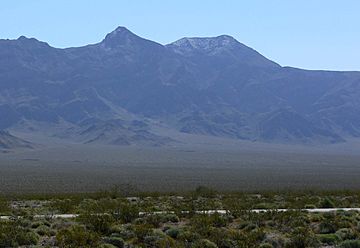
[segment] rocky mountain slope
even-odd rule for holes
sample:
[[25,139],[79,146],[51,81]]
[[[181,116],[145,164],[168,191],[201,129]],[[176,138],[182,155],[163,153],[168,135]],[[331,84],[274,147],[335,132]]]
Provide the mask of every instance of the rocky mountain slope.
[[3,149],[10,149],[29,148],[33,148],[32,144],[29,142],[21,139],[10,134],[9,132],[3,131],[0,130],[0,150]]

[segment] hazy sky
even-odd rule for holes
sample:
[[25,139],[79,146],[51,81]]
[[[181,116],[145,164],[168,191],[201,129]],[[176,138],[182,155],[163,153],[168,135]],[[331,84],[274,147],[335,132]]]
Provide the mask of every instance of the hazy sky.
[[360,0],[198,0],[62,0],[0,0],[0,38],[17,38],[21,35],[32,37],[48,42],[51,46],[60,47],[79,46],[100,41],[107,34],[118,26],[124,26],[140,36],[165,44],[186,36],[216,36],[222,34],[228,34],[280,64],[311,69],[356,70],[360,70]]

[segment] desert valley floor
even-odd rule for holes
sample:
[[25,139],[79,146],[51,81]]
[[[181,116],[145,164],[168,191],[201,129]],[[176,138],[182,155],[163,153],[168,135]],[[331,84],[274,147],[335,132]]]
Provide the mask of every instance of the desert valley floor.
[[[194,142],[192,136],[176,137],[181,141],[177,145],[154,148],[115,146],[86,145],[63,143],[59,140],[53,140],[50,146],[43,144],[40,137],[35,138],[25,134],[20,134],[21,137],[30,138],[39,144],[36,148],[27,150],[9,151],[0,154],[0,188],[2,193],[29,193],[82,192],[102,190],[115,186],[121,186],[128,185],[142,191],[159,191],[166,192],[191,190],[200,185],[204,185],[221,190],[246,191],[288,189],[302,190],[313,189],[360,189],[360,157],[357,153],[360,147],[358,141],[326,146],[296,146],[254,143],[205,137]],[[190,140],[192,145],[186,144]]]

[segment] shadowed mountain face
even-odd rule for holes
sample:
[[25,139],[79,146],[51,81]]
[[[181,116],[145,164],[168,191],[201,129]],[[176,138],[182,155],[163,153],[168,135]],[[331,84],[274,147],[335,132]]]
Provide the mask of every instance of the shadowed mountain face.
[[[0,40],[0,129],[24,129],[30,124],[40,127],[64,126],[60,134],[54,128],[54,134],[66,139],[75,137],[82,143],[139,144],[164,144],[171,140],[153,132],[153,127],[160,123],[164,127],[182,132],[278,143],[328,143],[343,142],[349,137],[358,137],[360,133],[360,72],[309,71],[279,66],[252,49],[225,35],[212,38],[184,38],[166,46],[138,37],[125,28],[120,27],[107,35],[100,43],[77,48],[59,49],[51,47],[46,43],[24,37],[14,40]],[[135,126],[141,122],[145,125]]]

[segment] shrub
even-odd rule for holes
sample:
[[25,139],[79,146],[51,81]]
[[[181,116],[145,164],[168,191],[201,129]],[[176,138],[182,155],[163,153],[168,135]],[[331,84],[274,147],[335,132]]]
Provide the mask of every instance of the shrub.
[[73,200],[69,199],[65,199],[63,200],[55,200],[50,203],[50,209],[58,212],[62,214],[71,213],[73,212],[77,204]]
[[49,222],[47,221],[34,221],[36,222],[31,222],[31,228],[35,229],[39,227],[39,226],[43,226],[44,225],[48,227],[49,227],[51,226]]
[[42,225],[36,228],[36,233],[40,235],[41,236],[53,236],[55,235],[55,231],[50,228],[49,227],[45,225]]
[[147,216],[146,215],[145,222],[146,223],[156,228],[160,227],[161,223],[165,222],[165,219],[163,215],[157,214],[151,214]]
[[265,236],[263,230],[259,228],[257,228],[253,230],[248,232],[240,231],[234,231],[230,232],[228,236],[234,241],[235,247],[248,247],[246,248],[258,247],[260,242],[264,240]]
[[158,230],[155,230],[147,235],[144,239],[144,241],[143,241],[146,247],[155,247],[162,248],[175,247],[175,243],[173,239],[172,238],[165,235],[165,234]]
[[172,238],[168,237],[163,237],[156,241],[156,242],[154,247],[163,248],[178,248],[178,246],[177,246],[175,241]]
[[114,222],[114,220],[112,216],[107,214],[94,214],[86,213],[88,214],[83,214],[78,217],[78,220],[92,230],[98,233],[105,234],[109,234],[111,230],[111,228]]
[[118,218],[124,223],[129,223],[139,217],[139,211],[137,207],[136,206],[129,203],[124,203],[120,205],[119,209]]
[[337,243],[340,239],[337,235],[333,234],[318,234],[317,237],[320,241],[320,242],[324,244],[333,245]]
[[6,200],[0,197],[0,214],[4,214],[9,212],[10,211],[9,202]]
[[95,233],[91,231],[86,229],[82,226],[74,225],[67,229],[60,230],[56,236],[57,244],[60,247],[74,248],[77,247],[97,247],[99,240],[99,236]]
[[26,246],[35,245],[38,243],[39,239],[38,235],[33,232],[21,232],[16,235],[16,240],[18,244],[18,245],[22,246]]
[[200,236],[198,233],[188,230],[179,230],[178,239],[179,240],[186,242],[193,242],[201,237]]
[[130,239],[135,238],[136,235],[135,234],[131,225],[124,225],[122,226],[113,226],[111,229],[111,236],[114,237],[120,237],[125,240],[129,240]]
[[111,237],[107,238],[103,241],[106,242],[108,244],[110,244],[116,247],[123,248],[124,246],[124,240],[122,238],[118,237]]
[[210,216],[210,219],[212,226],[217,227],[225,227],[227,225],[228,219],[226,218],[227,217],[218,213],[215,213]]
[[139,243],[143,242],[146,236],[150,235],[152,232],[152,230],[150,226],[142,224],[143,225],[138,225],[134,226],[134,231],[136,238]]
[[356,235],[352,229],[348,228],[344,228],[340,229],[336,231],[336,235],[341,239],[344,240],[351,239],[355,239],[356,237]]
[[199,240],[193,243],[192,248],[217,248],[218,246],[214,243],[209,240],[205,239],[200,239],[202,240]]
[[0,247],[11,247],[26,246],[35,245],[38,243],[39,239],[38,235],[33,232],[26,229],[20,226],[21,222],[0,222]]
[[265,237],[264,242],[270,244],[274,247],[284,247],[286,242],[284,236],[278,233],[267,233]]
[[335,205],[333,201],[329,197],[325,197],[325,198],[321,200],[319,204],[320,208],[334,208]]
[[180,221],[179,217],[175,214],[168,214],[164,217],[166,217],[166,221],[168,222],[177,223]]
[[164,232],[166,233],[166,234],[172,238],[176,239],[179,235],[180,232],[179,229],[175,228],[170,228]]
[[335,233],[336,232],[336,228],[335,224],[329,221],[323,221],[325,222],[321,222],[319,226],[319,232],[320,234],[324,234]]
[[299,227],[301,228],[296,228],[292,233],[290,237],[290,241],[291,242],[287,243],[286,247],[293,248],[293,247],[300,248],[312,247],[316,246],[317,242],[317,240],[313,233],[309,229],[304,227]]
[[341,248],[360,248],[360,240],[348,240],[343,242],[338,246]]

